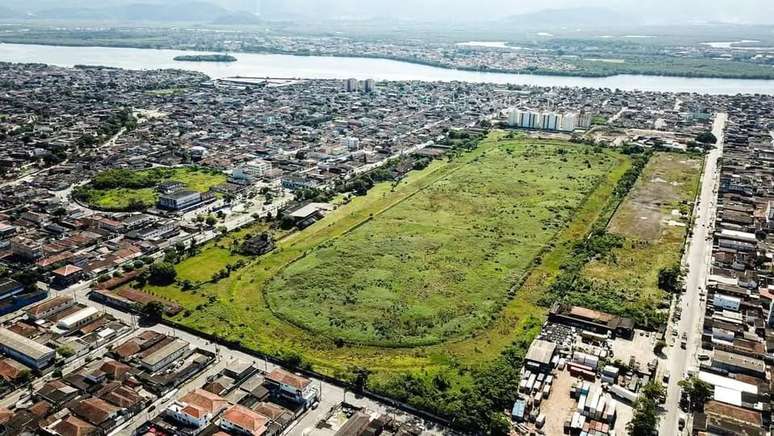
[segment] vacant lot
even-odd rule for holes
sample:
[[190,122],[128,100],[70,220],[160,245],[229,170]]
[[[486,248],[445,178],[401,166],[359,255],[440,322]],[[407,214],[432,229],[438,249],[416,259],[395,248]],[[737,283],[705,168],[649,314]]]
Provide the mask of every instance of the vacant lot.
[[[408,402],[428,409],[423,401],[433,396],[433,377],[440,374],[451,383],[448,396],[472,382],[467,369],[491,362],[508,346],[528,343],[539,330],[546,310],[536,304],[575,245],[610,206],[612,190],[632,162],[616,152],[558,141],[519,140],[504,141],[501,134],[494,134],[476,149],[450,161],[437,160],[424,170],[413,172],[397,184],[383,183],[374,187],[367,196],[354,198],[311,227],[283,238],[274,252],[253,261],[227,278],[187,292],[176,286],[153,289],[156,293],[179,301],[190,312],[179,315],[176,321],[271,355],[298,358],[316,370],[345,379],[353,377],[353,368],[367,368],[371,371],[369,387],[396,396],[407,386],[401,376],[417,377],[431,389]],[[347,324],[332,325],[327,321],[356,283],[355,277],[366,285],[347,306]],[[405,315],[395,316],[395,323],[381,323],[378,318],[390,315],[394,301],[405,305]],[[326,298],[306,283],[331,283]],[[455,405],[434,401],[435,410],[447,410]],[[511,299],[507,291],[515,284],[516,288]],[[282,283],[296,286],[286,291]],[[319,302],[320,312],[310,306]],[[413,383],[413,389],[426,389]],[[434,323],[421,324],[435,317]]]
[[590,262],[584,272],[585,276],[603,285],[608,297],[600,296],[601,308],[619,312],[622,307],[631,311],[654,311],[664,302],[664,293],[657,286],[659,269],[679,263],[687,228],[689,216],[698,187],[701,169],[701,160],[684,154],[670,153],[657,153],[651,159],[634,188],[621,205],[608,226],[608,232],[622,237],[622,247],[614,249],[610,256]]
[[93,207],[104,210],[118,211],[146,209],[155,205],[158,199],[158,192],[155,188],[159,183],[176,181],[181,183],[188,189],[200,192],[205,192],[218,185],[226,182],[226,175],[217,172],[190,167],[179,167],[177,168],[155,168],[135,171],[125,170],[110,170],[97,175],[91,183],[76,190],[75,196],[80,200]]
[[411,345],[431,343],[463,335],[487,325],[502,307],[508,291],[527,271],[532,261],[554,234],[566,225],[573,212],[593,189],[597,180],[614,162],[612,156],[562,144],[520,142],[491,145],[469,163],[451,165],[446,174],[403,200],[373,214],[340,237],[312,247],[271,281],[266,290],[271,307],[283,317],[314,332],[356,343],[383,345]]

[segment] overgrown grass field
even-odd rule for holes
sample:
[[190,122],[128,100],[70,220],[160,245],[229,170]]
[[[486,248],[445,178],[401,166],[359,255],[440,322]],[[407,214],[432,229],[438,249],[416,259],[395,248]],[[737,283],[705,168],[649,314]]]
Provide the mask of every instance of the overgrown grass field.
[[483,144],[482,151],[459,162],[448,164],[436,180],[388,207],[371,212],[368,217],[342,235],[306,249],[301,258],[291,263],[266,284],[266,293],[270,307],[282,317],[313,332],[349,342],[381,346],[402,346],[431,344],[463,336],[488,325],[502,308],[510,289],[527,271],[532,261],[556,232],[565,227],[573,212],[593,189],[600,175],[607,171],[615,159],[606,153],[594,153],[587,148],[524,141],[496,144]]
[[158,199],[158,193],[154,186],[158,183],[176,181],[181,183],[188,189],[200,192],[205,192],[215,186],[225,183],[227,178],[224,174],[209,170],[192,167],[177,167],[175,168],[155,168],[135,171],[125,170],[112,170],[99,174],[94,179],[99,182],[103,180],[105,186],[94,186],[94,182],[78,189],[75,194],[77,198],[89,205],[104,210],[116,211],[137,210],[154,206]]
[[[680,263],[689,218],[698,188],[701,170],[701,158],[677,153],[656,153],[650,160],[633,189],[619,207],[608,226],[608,232],[621,237],[621,247],[613,249],[610,255],[591,261],[584,270],[584,276],[601,285],[598,289],[606,295],[585,295],[587,304],[615,313],[654,312],[666,303],[665,292],[658,288],[658,270]],[[652,318],[652,314],[642,314]]]
[[[428,380],[441,375],[450,381],[443,390],[448,396],[471,384],[470,370],[495,359],[510,345],[526,346],[538,332],[546,311],[537,304],[577,241],[585,236],[604,211],[609,210],[613,189],[632,163],[628,157],[614,151],[564,142],[529,139],[507,140],[502,133],[494,133],[474,150],[448,160],[436,160],[424,170],[413,172],[396,184],[379,183],[366,196],[355,197],[312,226],[281,239],[275,252],[253,260],[227,278],[186,292],[175,286],[154,289],[155,293],[176,300],[191,311],[179,315],[174,321],[278,357],[295,356],[316,370],[344,379],[353,378],[353,368],[368,368],[370,387],[421,407],[435,388]],[[430,391],[404,399],[406,375],[427,381]],[[443,412],[457,406],[435,401],[432,410]]]

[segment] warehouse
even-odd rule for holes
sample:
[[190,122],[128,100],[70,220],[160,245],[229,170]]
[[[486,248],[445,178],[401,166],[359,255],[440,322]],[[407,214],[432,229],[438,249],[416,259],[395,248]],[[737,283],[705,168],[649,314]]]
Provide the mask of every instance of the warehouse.
[[54,350],[32,340],[4,328],[0,328],[0,351],[26,365],[36,369],[41,369],[51,364],[55,356]]
[[57,323],[57,327],[68,332],[75,330],[87,324],[100,317],[100,313],[95,307],[86,307],[62,319]]
[[540,372],[550,372],[552,368],[551,364],[556,350],[556,343],[538,339],[532,342],[525,357],[525,366],[532,370]]
[[141,361],[141,365],[150,372],[155,372],[163,368],[182,356],[188,351],[189,343],[180,339],[175,339],[144,357]]

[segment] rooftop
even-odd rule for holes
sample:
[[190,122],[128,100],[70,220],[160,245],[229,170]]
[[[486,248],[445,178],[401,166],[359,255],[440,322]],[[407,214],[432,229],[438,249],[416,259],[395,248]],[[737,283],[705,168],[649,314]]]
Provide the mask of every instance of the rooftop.
[[35,360],[38,360],[44,358],[48,355],[53,355],[54,350],[46,346],[4,328],[0,328],[0,343],[18,352]]

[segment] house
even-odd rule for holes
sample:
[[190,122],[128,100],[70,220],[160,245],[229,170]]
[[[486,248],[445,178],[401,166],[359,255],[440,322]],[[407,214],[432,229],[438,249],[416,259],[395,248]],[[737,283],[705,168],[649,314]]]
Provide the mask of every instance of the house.
[[243,243],[240,251],[251,256],[261,256],[270,252],[274,249],[275,245],[273,240],[269,234],[264,233],[260,235],[251,238]]
[[190,392],[168,407],[165,413],[170,418],[182,424],[197,429],[205,428],[211,421],[215,417],[221,413],[229,404],[227,400],[219,396],[201,389],[197,389]]
[[135,371],[134,368],[126,364],[110,359],[106,359],[100,367],[99,369],[106,374],[106,376],[113,380],[122,381],[126,380],[131,374]]
[[253,410],[258,413],[269,418],[281,428],[285,428],[293,421],[294,417],[293,413],[289,410],[276,404],[268,402],[260,402],[252,407]]
[[87,422],[73,415],[68,415],[63,419],[56,421],[51,425],[43,429],[44,432],[53,436],[94,436],[102,434],[100,430]]
[[69,296],[61,295],[36,305],[26,311],[27,315],[29,319],[36,320],[45,319],[73,306],[76,303],[74,299]]
[[53,380],[48,382],[36,392],[36,396],[52,404],[63,404],[72,400],[79,395],[79,390],[74,387],[67,384],[60,380]]
[[18,236],[11,239],[10,244],[11,251],[16,255],[27,260],[36,260],[43,257],[42,243],[30,239],[22,236]]
[[278,392],[282,396],[298,403],[309,404],[317,398],[317,391],[312,385],[311,380],[291,373],[280,368],[277,368],[267,375],[265,379],[267,385],[274,387]]
[[11,331],[5,328],[0,328],[0,351],[20,362],[28,366],[36,369],[40,369],[44,368],[52,363],[56,352],[52,349],[32,340]]
[[14,383],[27,369],[27,367],[11,359],[3,358],[5,359],[0,359],[0,378],[6,382],[10,383]]
[[262,436],[266,434],[269,422],[268,418],[242,406],[234,405],[225,411],[219,422],[219,426],[226,431],[244,435],[255,436]]
[[64,289],[77,283],[84,278],[84,271],[80,267],[73,265],[67,265],[53,271],[53,285],[60,289]]
[[113,426],[113,422],[118,416],[121,408],[113,405],[102,399],[92,397],[79,401],[71,402],[70,409],[74,414],[91,424],[98,427],[109,428]]

